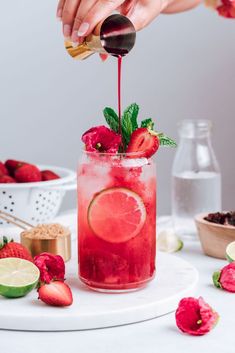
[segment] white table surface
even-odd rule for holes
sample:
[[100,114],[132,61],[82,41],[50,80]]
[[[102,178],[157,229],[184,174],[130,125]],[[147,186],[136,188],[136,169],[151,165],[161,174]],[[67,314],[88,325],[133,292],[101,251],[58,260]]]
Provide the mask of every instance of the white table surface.
[[185,241],[184,249],[177,255],[192,263],[198,270],[200,275],[199,284],[196,295],[201,296],[220,314],[220,319],[218,324],[215,329],[205,336],[197,337],[189,336],[182,333],[176,328],[174,314],[170,314],[145,322],[112,328],[85,331],[63,332],[29,332],[0,330],[0,349],[2,353],[23,353],[27,352],[40,353],[68,353],[72,352],[91,353],[157,353],[187,352],[192,353],[235,353],[235,294],[229,293],[216,289],[212,284],[211,276],[213,272],[226,264],[226,261],[219,260],[208,257],[202,254],[200,244],[194,241]]

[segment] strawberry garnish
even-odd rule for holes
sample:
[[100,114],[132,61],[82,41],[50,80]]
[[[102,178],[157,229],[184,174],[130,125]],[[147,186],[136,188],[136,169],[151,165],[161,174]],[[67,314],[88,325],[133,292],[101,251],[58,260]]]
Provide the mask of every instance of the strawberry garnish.
[[159,139],[156,133],[152,130],[148,128],[137,128],[132,134],[126,152],[129,153],[135,153],[133,157],[137,158],[140,157],[144,157],[148,158],[155,154],[158,149],[160,144]]
[[68,306],[72,304],[73,303],[73,299],[71,290],[69,286],[63,282],[59,281],[54,281],[49,284],[42,284],[38,290],[39,299],[43,301],[45,303],[52,306]]
[[0,183],[16,183],[16,180],[10,176],[8,175],[0,175]]
[[42,180],[41,177],[41,173],[39,169],[35,166],[30,164],[25,164],[20,167],[16,169],[14,175],[16,180],[21,183],[34,182],[38,182]]
[[9,242],[7,238],[8,237],[3,236],[3,239],[1,243],[0,244],[0,258],[6,258],[11,257],[24,259],[29,261],[33,262],[32,256],[30,254],[27,248],[22,245],[22,244],[15,242],[12,240]]
[[41,175],[42,181],[48,181],[58,179],[61,177],[52,171],[50,170],[43,170],[42,172],[41,170]]
[[9,172],[10,175],[14,176],[14,174],[15,170],[22,166],[22,165],[27,164],[27,163],[20,161],[8,159],[5,163],[5,166]]

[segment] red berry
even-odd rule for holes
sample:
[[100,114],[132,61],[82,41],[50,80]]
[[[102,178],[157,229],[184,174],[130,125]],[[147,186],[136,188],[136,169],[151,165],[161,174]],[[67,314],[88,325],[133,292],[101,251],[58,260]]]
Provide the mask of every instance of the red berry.
[[33,182],[37,182],[41,181],[41,173],[39,169],[36,166],[28,164],[25,164],[15,170],[15,178],[18,182],[22,183]]
[[21,244],[13,241],[8,242],[8,240],[5,236],[3,237],[3,241],[4,242],[0,243],[0,259],[2,258],[6,258],[11,257],[24,259],[29,261],[33,262],[32,256],[30,254],[27,248],[25,247]]
[[69,286],[63,282],[59,281],[54,281],[49,284],[45,284],[41,285],[39,289],[38,288],[39,299],[43,301],[45,303],[49,305],[56,306],[68,306],[72,304],[73,300],[72,294],[71,290]]
[[5,166],[9,172],[10,175],[14,176],[14,174],[15,170],[25,164],[26,164],[25,162],[14,160],[12,160],[8,159],[10,160],[5,161]]
[[5,165],[1,162],[0,163],[0,175],[9,175],[9,173]]
[[16,180],[10,176],[8,175],[0,175],[0,183],[16,183]]
[[43,170],[42,172],[41,170],[41,175],[42,181],[46,181],[58,179],[61,177],[52,171],[48,170]]
[[133,158],[144,157],[148,158],[155,154],[158,149],[160,144],[158,138],[155,133],[147,128],[138,128],[132,133],[128,147],[126,152],[129,153],[136,153],[133,157]]

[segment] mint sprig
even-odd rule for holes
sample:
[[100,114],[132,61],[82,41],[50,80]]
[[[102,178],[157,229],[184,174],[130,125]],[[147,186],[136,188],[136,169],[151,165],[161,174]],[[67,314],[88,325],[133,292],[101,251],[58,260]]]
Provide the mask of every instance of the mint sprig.
[[160,145],[162,146],[169,147],[173,147],[173,148],[177,147],[177,143],[172,139],[163,133],[158,133],[157,135],[159,139]]
[[125,144],[126,145],[128,145],[130,140],[131,135],[138,127],[137,119],[139,110],[139,106],[135,103],[133,103],[126,108],[123,114],[122,121],[122,131]]
[[106,107],[103,111],[104,116],[106,120],[106,121],[112,130],[117,133],[119,132],[119,120],[118,116],[115,111],[111,108],[110,107]]

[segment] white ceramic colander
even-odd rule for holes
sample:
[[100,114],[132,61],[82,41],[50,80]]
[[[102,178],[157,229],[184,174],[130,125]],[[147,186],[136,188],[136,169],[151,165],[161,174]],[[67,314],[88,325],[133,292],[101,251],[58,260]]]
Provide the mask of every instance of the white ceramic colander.
[[[49,222],[57,215],[66,191],[76,189],[76,173],[73,171],[65,168],[50,166],[38,165],[39,170],[52,170],[62,178],[49,181],[26,183],[6,184],[0,183],[0,210],[7,212],[30,223],[35,224],[46,222]],[[13,226],[2,220],[0,220],[0,227]]]

